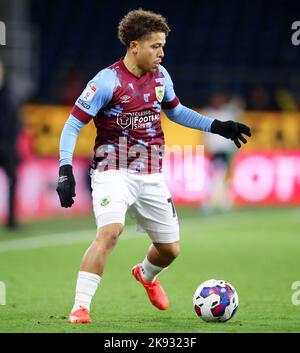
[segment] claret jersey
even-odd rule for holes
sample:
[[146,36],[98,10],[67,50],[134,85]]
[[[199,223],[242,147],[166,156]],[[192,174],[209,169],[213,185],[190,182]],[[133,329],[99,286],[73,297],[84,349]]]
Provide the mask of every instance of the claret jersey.
[[71,114],[83,123],[87,123],[93,118],[97,131],[92,168],[98,167],[103,170],[114,169],[124,169],[131,172],[152,173],[161,172],[164,143],[164,136],[161,125],[161,109],[173,109],[180,103],[174,91],[172,80],[166,70],[161,64],[156,71],[146,73],[139,78],[129,71],[124,64],[122,58],[111,66],[100,71],[89,83],[74,105]]

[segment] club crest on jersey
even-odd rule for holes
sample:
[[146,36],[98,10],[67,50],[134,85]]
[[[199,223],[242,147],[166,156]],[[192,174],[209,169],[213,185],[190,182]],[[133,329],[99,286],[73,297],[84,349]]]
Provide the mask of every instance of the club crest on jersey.
[[156,97],[159,103],[161,103],[164,97],[165,90],[165,86],[156,86],[155,89]]
[[100,203],[101,206],[104,207],[108,205],[110,201],[110,198],[108,197],[106,197],[102,199]]
[[90,83],[84,91],[82,95],[83,99],[83,100],[87,101],[91,101],[95,94],[97,90],[97,88],[95,84],[91,83]]

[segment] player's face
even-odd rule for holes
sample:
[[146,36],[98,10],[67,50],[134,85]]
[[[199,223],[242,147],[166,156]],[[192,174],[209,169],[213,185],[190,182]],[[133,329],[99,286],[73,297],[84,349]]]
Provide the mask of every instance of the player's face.
[[161,32],[154,32],[148,36],[144,39],[137,41],[135,59],[136,57],[136,63],[139,68],[144,71],[155,71],[158,67],[164,57],[164,53],[163,49],[166,43],[166,38],[165,33]]

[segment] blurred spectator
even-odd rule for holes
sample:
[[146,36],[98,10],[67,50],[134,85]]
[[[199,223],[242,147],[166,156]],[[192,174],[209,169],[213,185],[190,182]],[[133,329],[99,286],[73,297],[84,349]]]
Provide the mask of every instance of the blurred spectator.
[[3,64],[0,61],[0,108],[1,106],[0,115],[0,165],[4,170],[8,178],[9,191],[8,210],[6,224],[7,228],[15,228],[17,225],[15,211],[15,193],[17,181],[17,173],[16,171],[19,160],[16,144],[20,129],[20,124],[16,107],[13,104],[13,95],[9,90],[5,80]]
[[[204,134],[204,144],[205,152],[211,157],[212,165],[212,174],[210,198],[202,207],[202,211],[205,213],[210,213],[215,210],[219,210],[223,211],[231,208],[232,204],[228,188],[228,175],[231,158],[235,150],[235,146],[232,141],[213,134]],[[210,98],[208,106],[204,108],[204,114],[211,117],[224,121],[228,120],[239,121],[244,109],[245,102],[242,98],[237,97],[230,99],[223,93],[219,93],[214,95]]]

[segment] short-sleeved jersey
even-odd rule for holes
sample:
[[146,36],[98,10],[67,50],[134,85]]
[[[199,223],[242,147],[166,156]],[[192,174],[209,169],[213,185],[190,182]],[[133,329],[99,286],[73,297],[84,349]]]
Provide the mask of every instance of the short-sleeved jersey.
[[180,103],[174,91],[172,80],[166,70],[161,64],[155,72],[148,72],[140,77],[135,76],[126,67],[122,58],[112,65],[100,71],[89,83],[74,105],[71,114],[84,123],[88,123],[93,118],[97,131],[92,168],[100,167],[104,170],[111,169],[125,169],[133,172],[150,173],[161,172],[164,143],[164,136],[161,125],[161,110],[174,108]]

